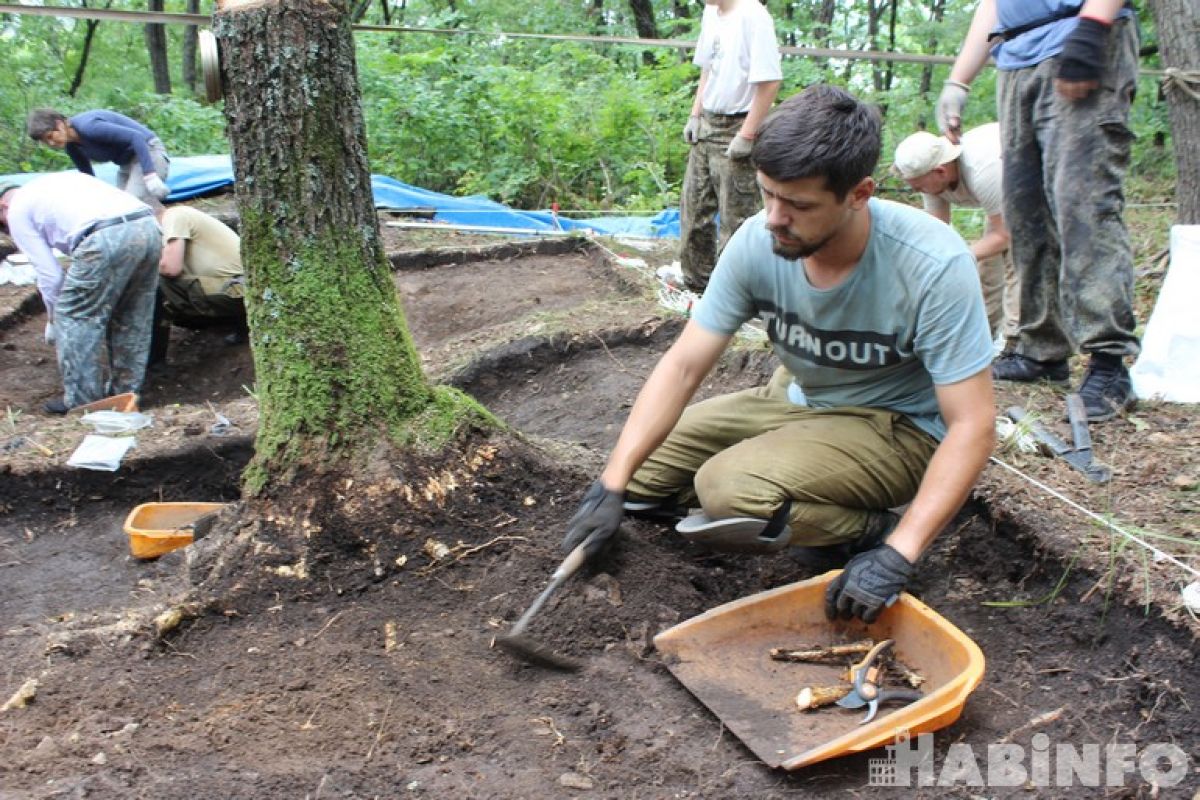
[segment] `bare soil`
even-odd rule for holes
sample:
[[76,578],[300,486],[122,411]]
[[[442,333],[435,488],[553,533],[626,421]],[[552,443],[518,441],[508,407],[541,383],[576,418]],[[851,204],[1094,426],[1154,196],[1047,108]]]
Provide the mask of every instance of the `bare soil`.
[[[1194,641],[1189,619],[1170,600],[1174,574],[1151,563],[1139,573],[1121,551],[1106,567],[1103,546],[1080,550],[1078,529],[1097,531],[1001,467],[990,467],[978,497],[943,534],[922,564],[911,591],[973,638],[987,656],[987,674],[957,722],[934,737],[939,766],[952,745],[1023,744],[1042,732],[1055,744],[1174,743],[1192,759],[1188,776],[1176,787],[1154,787],[1133,769],[1117,787],[868,787],[868,752],[786,774],[763,765],[667,671],[650,642],[655,633],[719,604],[809,576],[787,557],[719,556],[683,542],[668,527],[633,521],[612,553],[561,588],[532,625],[535,638],[585,663],[577,674],[523,666],[492,645],[542,589],[560,559],[559,539],[579,496],[612,444],[644,376],[683,324],[655,304],[645,273],[616,264],[606,251],[578,243],[408,249],[394,230],[388,236],[399,290],[428,373],[473,394],[512,426],[510,432],[470,438],[459,452],[398,462],[389,474],[344,477],[340,505],[314,512],[329,544],[308,580],[272,576],[161,640],[147,634],[143,622],[165,608],[186,567],[187,549],[147,563],[130,558],[121,525],[132,506],[154,500],[238,500],[238,473],[250,456],[256,419],[250,350],[224,345],[220,331],[175,331],[168,367],[152,376],[142,405],[155,419],[116,474],[71,470],[63,464],[85,431],[76,418],[46,418],[38,408],[58,390],[52,351],[41,340],[42,318],[27,293],[0,288],[0,376],[0,446],[0,703],[30,678],[39,682],[29,706],[0,712],[0,800],[32,798],[763,797],[815,797],[837,792],[883,797],[1193,797],[1200,787]],[[1095,431],[1097,453],[1115,468],[1112,485],[1094,488],[1062,465],[1036,456],[999,456],[1075,497],[1148,527],[1182,523],[1155,510],[1194,499],[1173,478],[1194,468],[1196,428],[1179,408],[1151,406]],[[701,390],[703,396],[758,384],[774,365],[763,346],[749,342],[729,353]],[[1058,394],[1006,392],[997,402],[1035,407],[1058,429]],[[386,543],[368,552],[364,535]]]

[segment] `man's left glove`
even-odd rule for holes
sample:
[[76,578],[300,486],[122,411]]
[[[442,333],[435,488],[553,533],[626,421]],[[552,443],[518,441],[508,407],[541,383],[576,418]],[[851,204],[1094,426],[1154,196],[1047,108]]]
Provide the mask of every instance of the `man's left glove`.
[[849,561],[841,574],[827,588],[825,600],[825,614],[828,619],[859,617],[866,623],[873,622],[886,606],[889,599],[904,589],[915,567],[902,555],[890,545],[884,544],[878,547],[859,554]]
[[731,159],[740,160],[748,158],[751,154],[753,145],[753,141],[737,134],[731,141],[726,151],[726,156]]
[[148,173],[143,176],[143,181],[149,193],[159,200],[163,200],[171,193],[167,186],[156,173]]
[[562,545],[564,551],[569,552],[586,540],[585,558],[590,559],[603,548],[618,530],[624,515],[624,492],[609,491],[600,480],[595,480],[586,492],[577,511],[570,521]]
[[47,321],[45,327],[44,336],[45,344],[54,345],[56,341],[56,337],[52,321]]
[[1057,78],[1062,81],[1082,83],[1099,81],[1102,73],[1107,43],[1111,26],[1099,20],[1088,17],[1080,17],[1074,30],[1066,39],[1058,58],[1058,69]]

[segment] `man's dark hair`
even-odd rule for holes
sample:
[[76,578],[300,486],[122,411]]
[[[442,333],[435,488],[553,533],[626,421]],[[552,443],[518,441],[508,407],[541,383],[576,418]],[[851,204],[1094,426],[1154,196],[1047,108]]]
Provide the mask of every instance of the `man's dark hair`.
[[67,117],[55,110],[42,108],[33,110],[29,115],[27,121],[27,132],[31,139],[41,142],[47,134],[55,130],[59,123],[67,121]]
[[827,189],[842,201],[852,188],[872,173],[878,162],[882,146],[880,117],[875,108],[862,102],[841,88],[818,83],[782,102],[764,122],[754,143],[752,157],[755,167],[773,180],[781,182],[821,176],[825,176]]

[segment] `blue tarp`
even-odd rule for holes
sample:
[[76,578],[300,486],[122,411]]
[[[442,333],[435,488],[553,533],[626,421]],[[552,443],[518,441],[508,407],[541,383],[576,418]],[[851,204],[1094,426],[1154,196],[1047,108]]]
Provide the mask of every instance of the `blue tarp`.
[[[656,238],[679,237],[679,213],[677,209],[667,209],[652,217],[632,216],[575,220],[558,216],[557,223],[551,211],[518,211],[480,196],[456,197],[415,187],[385,176],[372,175],[372,189],[376,207],[398,209],[426,208],[435,210],[433,220],[453,224],[509,228],[533,231],[590,229],[602,234],[639,236]],[[171,190],[168,201],[186,200],[233,184],[233,172],[230,157],[226,155],[172,157],[168,185]],[[98,176],[111,182],[115,181],[117,169],[111,164],[97,164],[96,171]],[[36,175],[30,174],[0,176],[0,181],[23,183]]]

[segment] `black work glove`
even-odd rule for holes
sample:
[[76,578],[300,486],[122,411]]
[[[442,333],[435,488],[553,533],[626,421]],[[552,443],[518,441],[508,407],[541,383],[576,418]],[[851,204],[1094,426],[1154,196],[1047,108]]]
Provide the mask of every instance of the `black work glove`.
[[1099,82],[1105,61],[1105,53],[1111,25],[1092,18],[1084,17],[1079,19],[1076,28],[1066,39],[1058,59],[1058,79],[1070,82]]
[[569,552],[586,540],[585,558],[589,559],[603,549],[619,528],[624,515],[624,492],[609,491],[600,481],[596,479],[586,491],[578,509],[568,524],[568,528],[561,547],[565,552]]
[[827,588],[825,600],[825,614],[828,619],[859,617],[866,623],[874,622],[885,607],[889,599],[903,590],[915,567],[902,555],[890,545],[884,544],[855,556],[849,561],[841,574]]

